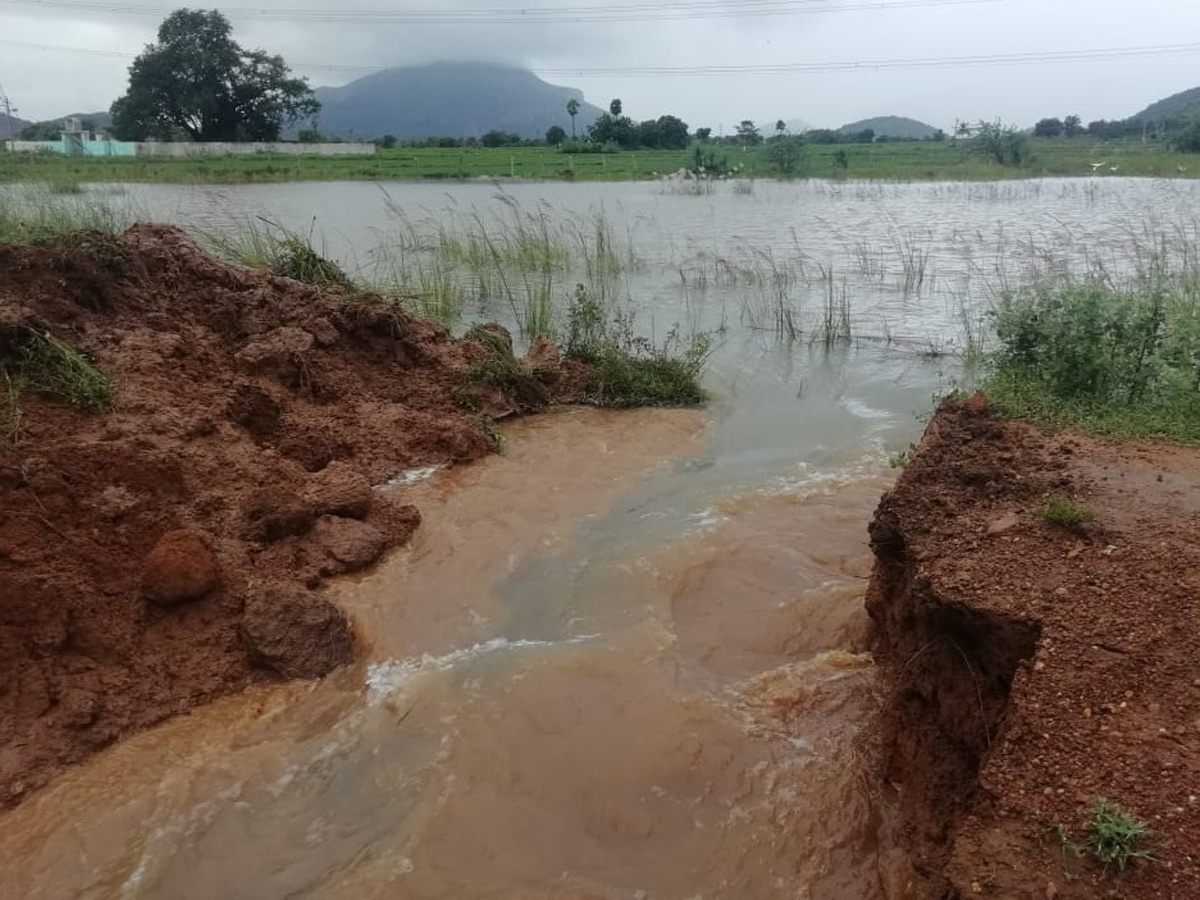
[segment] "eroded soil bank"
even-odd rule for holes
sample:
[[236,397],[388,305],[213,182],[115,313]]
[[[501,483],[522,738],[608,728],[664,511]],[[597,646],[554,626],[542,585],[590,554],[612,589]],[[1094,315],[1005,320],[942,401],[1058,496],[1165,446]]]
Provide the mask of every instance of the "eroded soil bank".
[[[327,577],[364,568],[410,536],[420,520],[416,509],[372,489],[407,467],[468,461],[492,452],[496,443],[472,408],[498,413],[535,409],[571,395],[571,379],[545,345],[536,360],[506,372],[505,390],[470,379],[471,367],[503,350],[503,341],[465,341],[379,297],[316,288],[261,272],[230,267],[205,255],[176,228],[137,226],[118,239],[82,234],[47,246],[0,246],[0,391],[5,429],[0,455],[0,808],[18,802],[59,770],[123,736],[257,681],[320,676],[354,656],[354,637],[344,615],[318,592]],[[44,334],[83,352],[115,385],[110,409],[95,415],[38,394],[28,350]],[[18,393],[18,374],[32,389]]]
[[[1159,445],[1116,445],[1071,435],[1048,437],[1026,425],[996,420],[979,396],[968,402],[947,402],[933,418],[917,453],[878,509],[870,530],[876,562],[866,604],[875,626],[875,651],[892,689],[881,723],[885,776],[896,792],[903,825],[891,839],[908,850],[912,873],[890,892],[901,897],[1171,898],[1200,896],[1200,533],[1200,452]],[[1153,859],[1108,871],[1075,848],[1086,843],[1089,809],[1098,796],[1119,804],[1150,827]],[[1048,495],[1073,495],[1094,510],[1095,521],[1073,529],[1047,524],[1037,513]]]

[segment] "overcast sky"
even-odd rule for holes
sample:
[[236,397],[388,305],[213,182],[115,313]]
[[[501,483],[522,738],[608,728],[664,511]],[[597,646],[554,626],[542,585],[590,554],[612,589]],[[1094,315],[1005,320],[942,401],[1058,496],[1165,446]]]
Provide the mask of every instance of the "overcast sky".
[[[1059,53],[1200,44],[1200,3],[1195,0],[687,0],[539,0],[512,24],[519,0],[266,0],[257,0],[257,7],[223,5],[241,45],[280,54],[314,86],[344,84],[370,69],[447,60],[499,61],[528,66],[548,81],[580,88],[598,106],[618,96],[635,120],[673,112],[694,127],[706,125],[729,132],[744,117],[766,124],[781,118],[829,128],[874,115],[908,115],[948,129],[958,120],[997,119],[1027,125],[1044,116],[1080,115],[1085,120],[1125,117],[1164,95],[1200,85],[1200,48],[1070,62],[1052,61]],[[129,0],[137,12],[115,13],[109,0],[0,0],[0,83],[22,118],[34,120],[106,108],[125,89],[129,59],[153,38],[158,24],[173,7],[153,0]],[[825,70],[771,74],[735,71],[746,67],[981,57],[1040,53],[1043,59],[1005,64]],[[476,23],[352,21],[351,16],[371,13],[453,16],[472,10]],[[735,67],[719,74],[628,73],[621,70],[648,67]],[[265,20],[258,10],[307,10],[326,21]]]

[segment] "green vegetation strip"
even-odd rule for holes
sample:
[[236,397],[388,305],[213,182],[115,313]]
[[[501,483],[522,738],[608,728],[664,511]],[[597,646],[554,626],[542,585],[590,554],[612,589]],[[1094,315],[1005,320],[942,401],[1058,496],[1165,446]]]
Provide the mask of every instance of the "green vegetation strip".
[[[696,150],[623,150],[600,153],[569,153],[550,146],[434,148],[408,147],[381,149],[373,156],[330,157],[261,155],[178,159],[71,157],[45,153],[0,153],[0,183],[37,182],[57,184],[67,192],[72,184],[110,182],[221,183],[301,181],[458,179],[495,178],[609,181],[653,179],[694,165]],[[1175,153],[1162,143],[1077,137],[1032,139],[1019,164],[999,163],[965,141],[954,140],[832,145],[807,143],[784,154],[771,140],[757,147],[712,144],[700,145],[706,153],[723,159],[739,178],[790,177],[902,180],[992,180],[1049,176],[1119,175],[1123,176],[1194,177],[1200,174],[1200,161],[1193,155]]]

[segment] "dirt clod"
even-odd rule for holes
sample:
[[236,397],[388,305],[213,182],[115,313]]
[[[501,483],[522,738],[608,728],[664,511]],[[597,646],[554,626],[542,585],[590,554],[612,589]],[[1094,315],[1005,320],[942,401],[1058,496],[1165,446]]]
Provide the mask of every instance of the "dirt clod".
[[354,640],[346,615],[331,603],[317,596],[295,590],[276,590],[253,598],[246,605],[241,624],[242,634],[251,654],[263,664],[287,678],[319,678],[354,659]]
[[357,572],[375,563],[389,547],[390,542],[384,534],[368,523],[334,516],[323,516],[317,521],[313,530],[312,539],[322,552],[325,559],[321,566],[322,575],[333,575]]
[[143,564],[142,591],[148,600],[161,606],[168,606],[200,599],[214,591],[219,585],[219,570],[216,558],[204,541],[192,531],[182,529],[169,532],[161,538],[147,556]]

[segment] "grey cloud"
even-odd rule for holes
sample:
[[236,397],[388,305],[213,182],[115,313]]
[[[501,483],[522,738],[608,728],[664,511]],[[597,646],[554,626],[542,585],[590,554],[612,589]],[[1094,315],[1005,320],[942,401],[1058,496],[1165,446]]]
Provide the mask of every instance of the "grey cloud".
[[[954,57],[1166,44],[1200,32],[1200,7],[1166,0],[1146,0],[1136,6],[1120,0],[1092,0],[1085,11],[1073,0],[994,0],[968,3],[898,0],[899,8],[862,10],[862,0],[830,1],[819,14],[596,23],[546,22],[518,25],[439,25],[267,21],[233,18],[236,37],[244,44],[280,53],[315,85],[341,84],[365,73],[360,68],[416,64],[444,59],[497,61],[530,66],[552,82],[579,87],[597,104],[619,95],[631,116],[647,117],[673,111],[694,125],[731,128],[741,117],[767,121],[796,118],[829,127],[869,115],[901,114],[947,127],[957,118],[1000,117],[1026,125],[1045,115],[1080,114],[1084,119],[1125,116],[1160,96],[1197,85],[1188,56],[1155,56],[1068,64],[872,70],[755,75],[743,74],[621,77],[621,68],[653,66],[734,66]],[[26,118],[44,118],[74,109],[104,107],[123,90],[128,60],[15,48],[0,43],[0,81]],[[134,17],[10,3],[0,15],[0,40],[135,51],[152,38],[160,17]],[[407,0],[389,5],[376,0],[352,0],[336,5],[324,0],[318,5],[339,10],[464,10],[484,7],[480,0]],[[538,9],[577,8],[589,3],[614,7],[618,0],[543,0]],[[294,0],[260,0],[260,8],[295,9]],[[721,10],[743,11],[736,0],[723,0]],[[492,8],[510,8],[513,0],[499,0]],[[588,69],[616,70],[602,73],[575,74]]]

